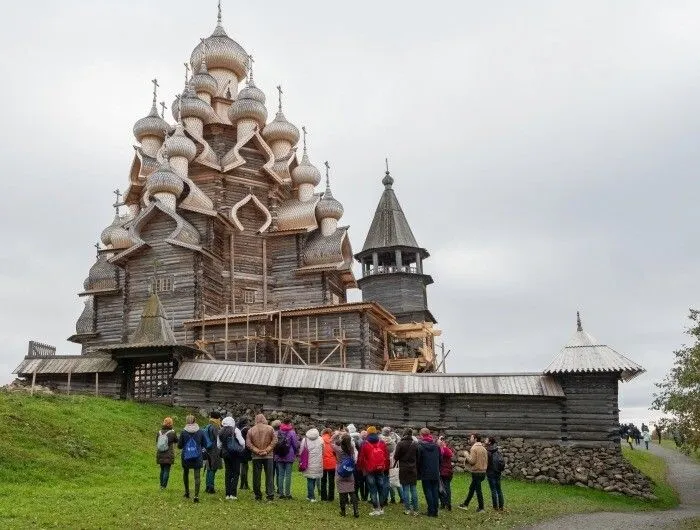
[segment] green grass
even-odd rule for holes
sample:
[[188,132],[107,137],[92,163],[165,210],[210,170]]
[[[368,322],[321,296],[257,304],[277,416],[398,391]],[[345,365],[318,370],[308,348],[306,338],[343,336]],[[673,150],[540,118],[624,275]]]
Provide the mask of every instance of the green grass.
[[[38,397],[0,392],[0,417],[3,427],[0,437],[0,528],[219,528],[232,525],[237,528],[284,527],[303,525],[308,528],[405,528],[407,520],[399,506],[390,506],[385,517],[369,518],[370,505],[362,504],[360,520],[339,518],[337,504],[305,502],[305,479],[296,473],[293,479],[293,501],[276,501],[270,504],[253,502],[250,491],[242,491],[238,501],[224,501],[221,494],[212,496],[204,494],[199,505],[183,500],[180,465],[173,466],[169,488],[162,493],[158,487],[158,468],[155,462],[155,433],[165,415],[175,418],[176,428],[181,428],[187,411],[183,409],[111,400],[106,398],[53,396]],[[650,510],[671,506],[673,501],[664,496],[652,503],[577,487],[563,487],[506,480],[503,485],[507,512],[497,514],[489,509],[483,514],[462,511],[442,512],[439,520],[430,520],[424,517],[412,522],[412,526],[424,528],[462,528],[472,526],[514,527],[573,512]],[[453,480],[453,502],[456,506],[467,492],[467,476],[461,474]],[[656,461],[644,458],[637,461],[660,479],[664,473]],[[217,487],[221,489],[223,479],[221,471],[217,478]],[[421,495],[421,509],[426,506]],[[485,485],[488,506],[488,489]]]
[[665,462],[662,458],[644,450],[632,450],[623,446],[623,454],[624,458],[654,481],[654,494],[659,498],[655,503],[659,509],[669,509],[679,504],[679,498],[676,492],[667,482],[667,467]]
[[[662,438],[661,446],[665,448],[670,449],[681,452],[683,452],[680,447],[676,446],[675,442],[673,440],[669,439]],[[692,450],[688,453],[683,454],[687,454],[696,461],[700,463],[700,449],[693,451]]]

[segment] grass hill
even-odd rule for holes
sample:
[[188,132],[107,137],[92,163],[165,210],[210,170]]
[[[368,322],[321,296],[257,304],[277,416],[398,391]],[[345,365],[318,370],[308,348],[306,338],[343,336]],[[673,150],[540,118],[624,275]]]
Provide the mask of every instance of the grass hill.
[[[305,528],[405,528],[408,520],[400,506],[390,506],[385,517],[369,518],[369,505],[362,505],[360,520],[339,517],[337,502],[309,504],[305,499],[305,480],[299,473],[293,476],[293,500],[257,504],[249,491],[240,492],[239,501],[224,501],[222,492],[212,495],[202,494],[202,502],[198,505],[182,498],[181,466],[174,464],[168,489],[162,492],[158,488],[158,468],[155,463],[155,434],[165,416],[173,416],[177,430],[183,427],[186,409],[92,397],[34,396],[0,391],[0,416],[3,428],[0,437],[0,528],[7,528],[217,528],[256,528],[272,525],[283,527],[301,525]],[[512,527],[572,512],[639,510],[667,508],[678,503],[671,488],[664,484],[665,469],[661,460],[641,451],[635,451],[635,464],[658,481],[657,492],[660,501],[651,503],[579,488],[504,481],[506,513],[494,513],[489,508],[489,491],[485,484],[486,513],[479,514],[458,510],[441,513],[440,519],[434,521],[423,517],[409,522],[415,527],[462,528],[466,526]],[[452,484],[454,506],[463,500],[468,484],[466,475],[457,475]],[[222,471],[217,477],[217,489],[223,490]],[[426,508],[421,493],[421,509]]]

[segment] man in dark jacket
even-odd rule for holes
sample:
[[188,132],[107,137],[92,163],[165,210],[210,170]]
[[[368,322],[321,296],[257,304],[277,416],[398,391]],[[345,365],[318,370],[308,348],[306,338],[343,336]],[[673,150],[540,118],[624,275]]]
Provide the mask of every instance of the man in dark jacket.
[[206,471],[205,478],[205,493],[215,494],[215,477],[217,470],[222,467],[222,461],[220,451],[217,445],[218,435],[221,428],[221,414],[213,410],[210,414],[209,424],[204,429],[204,437],[206,445],[206,456],[205,467]]
[[184,497],[190,498],[189,479],[189,470],[193,469],[195,490],[194,502],[198,504],[199,500],[200,482],[201,469],[203,465],[203,447],[204,437],[193,415],[186,416],[186,425],[178,439],[178,448],[181,449],[181,458],[183,470],[183,479],[185,492]]
[[486,440],[486,447],[488,454],[488,461],[486,473],[486,477],[490,488],[493,508],[495,510],[502,511],[504,507],[504,499],[501,487],[501,471],[499,468],[499,462],[503,459],[498,447],[496,437],[488,437]]
[[427,516],[432,517],[438,517],[439,501],[440,461],[440,449],[434,441],[429,429],[423,428],[420,432],[420,439],[418,445],[417,465],[418,475],[421,481],[427,505]]
[[418,515],[418,499],[416,487],[418,474],[417,469],[418,444],[413,440],[413,429],[405,429],[403,436],[397,445],[394,455],[395,465],[399,465],[399,479],[402,489],[402,497],[404,505],[405,515]]

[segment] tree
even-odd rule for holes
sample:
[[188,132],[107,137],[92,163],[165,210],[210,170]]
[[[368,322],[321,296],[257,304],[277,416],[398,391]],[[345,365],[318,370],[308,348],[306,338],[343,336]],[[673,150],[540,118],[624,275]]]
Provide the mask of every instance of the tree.
[[677,431],[673,437],[680,440],[695,451],[700,447],[700,311],[690,309],[691,326],[685,332],[692,337],[692,345],[685,346],[674,352],[675,359],[673,367],[662,382],[655,384],[659,391],[655,394],[652,408],[671,414],[676,417],[677,423],[673,426]]

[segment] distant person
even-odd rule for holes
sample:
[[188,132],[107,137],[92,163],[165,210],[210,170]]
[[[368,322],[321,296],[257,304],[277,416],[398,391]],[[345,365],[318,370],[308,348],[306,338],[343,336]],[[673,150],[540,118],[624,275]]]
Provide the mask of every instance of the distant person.
[[438,446],[440,449],[440,498],[441,508],[451,511],[452,507],[451,482],[453,477],[453,471],[452,460],[454,453],[448,446],[444,436],[440,436],[438,439]]
[[627,443],[628,443],[631,450],[634,450],[633,444],[634,440],[633,436],[631,432],[628,432],[626,439]]
[[440,449],[434,440],[428,428],[421,428],[418,446],[417,462],[418,478],[420,479],[427,506],[427,517],[438,517],[439,503],[440,467]]
[[634,430],[634,436],[636,444],[636,445],[640,445],[641,444],[641,440],[642,434],[641,436],[641,431],[635,425]]
[[335,495],[335,475],[337,463],[335,452],[331,443],[333,431],[326,427],[321,433],[321,437],[323,442],[323,473],[320,484],[321,490],[320,496],[322,501],[334,501]]
[[274,465],[273,460],[273,452],[276,441],[275,433],[272,427],[268,425],[267,420],[263,414],[258,414],[255,418],[255,425],[248,430],[246,438],[246,445],[251,452],[252,456],[253,472],[253,491],[256,500],[262,501],[261,478],[263,470],[265,474],[265,490],[267,501],[274,501],[273,469]]
[[359,518],[358,498],[355,488],[355,472],[357,455],[354,443],[350,434],[337,432],[332,436],[331,441],[335,456],[338,463],[335,475],[335,479],[340,501],[340,515],[345,517],[348,503],[352,506],[354,518]]
[[484,507],[483,494],[481,484],[485,478],[488,462],[488,454],[486,449],[481,442],[481,437],[475,433],[470,435],[469,440],[471,447],[470,451],[466,456],[466,461],[471,468],[471,481],[467,497],[463,503],[458,508],[466,510],[474,494],[476,493],[478,504],[477,512],[484,512]]
[[277,435],[277,441],[274,451],[274,455],[275,465],[277,469],[277,494],[280,499],[292,499],[291,491],[292,471],[292,467],[298,453],[300,443],[290,417],[285,417],[281,423]]
[[651,440],[651,435],[648,430],[647,431],[643,431],[642,436],[643,436],[643,440],[647,450],[649,450],[649,444]]
[[418,498],[416,485],[418,477],[417,462],[418,445],[413,439],[413,433],[412,429],[406,429],[399,443],[394,454],[395,465],[399,466],[399,480],[402,487],[402,495],[405,515],[418,515]]
[[165,489],[168,483],[171,466],[174,461],[174,454],[173,445],[177,443],[177,436],[173,428],[173,421],[171,417],[166,417],[163,421],[162,426],[156,436],[156,461],[160,466],[160,488]]
[[[275,490],[279,490],[279,474],[278,469],[276,463],[277,461],[273,453],[273,486]],[[281,420],[275,419],[270,424],[272,427],[275,434],[276,440],[279,434],[279,429],[281,424]]]
[[367,437],[360,450],[357,464],[363,472],[367,483],[372,504],[374,509],[370,512],[370,516],[376,516],[383,515],[384,511],[381,506],[380,497],[384,487],[384,481],[389,468],[389,453],[385,443],[379,439],[376,427],[372,426],[367,428]]
[[505,462],[499,448],[495,437],[490,437],[486,439],[486,447],[488,455],[488,461],[486,473],[486,477],[491,491],[492,505],[494,510],[501,511],[504,509],[504,498],[501,486],[501,475],[505,467]]
[[660,444],[661,446],[662,438],[662,432],[661,430],[657,425],[655,429],[655,434],[658,439],[659,446]]
[[323,442],[320,436],[318,429],[312,428],[307,431],[304,439],[302,440],[300,448],[300,455],[305,455],[305,460],[304,465],[300,466],[300,469],[307,480],[307,499],[313,503],[317,502],[316,493],[317,482],[323,477]]
[[649,427],[644,423],[642,423],[641,429],[642,433],[647,432],[649,432]]
[[[385,476],[384,485],[384,490],[381,496],[381,504],[384,508],[388,503],[389,499],[392,504],[396,504],[396,498],[395,489],[399,491],[399,502],[402,502],[400,486],[398,478],[398,469],[395,469],[392,475],[393,463],[393,456],[397,445],[400,439],[393,431],[390,426],[384,426],[381,431],[380,438],[385,444],[389,453],[390,459],[390,467]],[[393,484],[392,477],[394,478]]]
[[224,486],[225,484],[225,498],[228,500],[236,500],[237,496],[238,482],[242,460],[245,452],[245,441],[239,428],[236,427],[233,417],[225,417],[222,422],[222,427],[219,433],[219,439],[221,443],[221,454],[225,467]]
[[203,465],[204,437],[193,415],[186,416],[186,424],[184,428],[181,432],[178,441],[178,446],[181,450],[181,461],[183,469],[184,495],[185,498],[190,498],[189,477],[189,471],[193,469],[195,493],[193,501],[199,503],[199,498],[201,475],[201,469]]
[[[249,490],[248,473],[249,463],[252,458],[252,454],[250,450],[246,445],[240,464],[240,484],[239,489],[244,490]],[[249,419],[245,416],[238,419],[237,425],[241,432],[241,436],[245,442],[249,428]]]
[[205,492],[211,494],[215,494],[215,477],[216,473],[222,466],[220,451],[217,443],[219,431],[221,427],[221,416],[217,411],[212,411],[209,418],[209,422],[203,431],[206,455],[205,464],[206,473],[205,488]]

